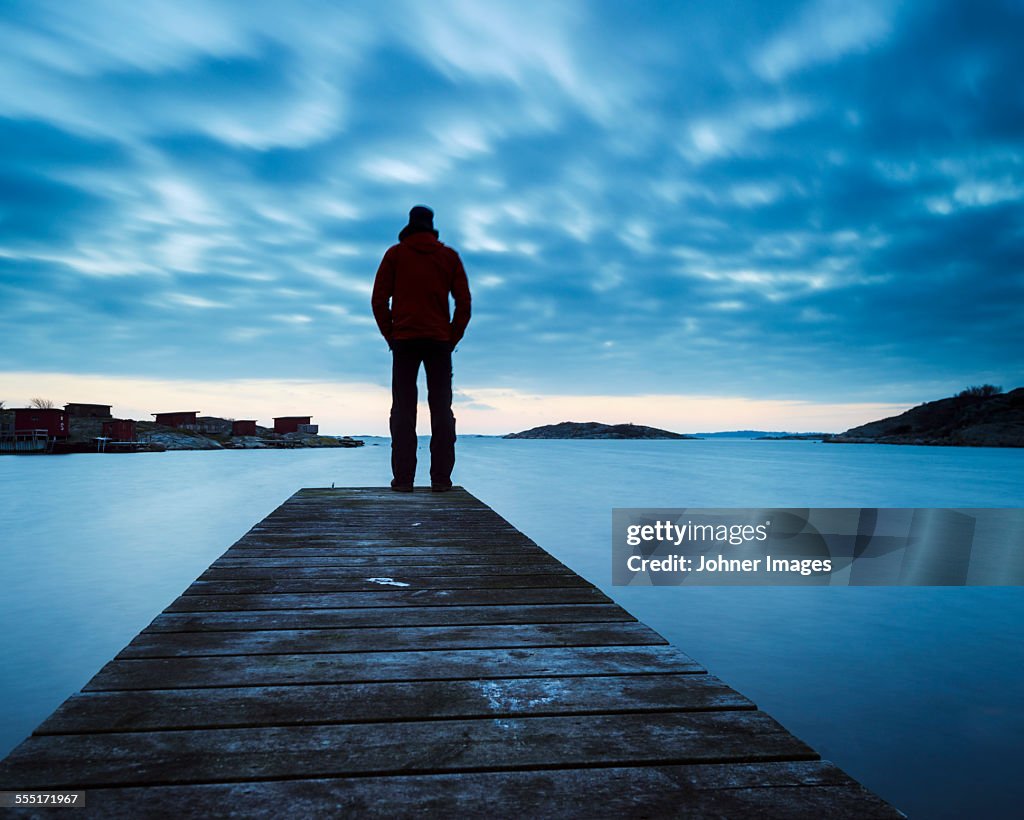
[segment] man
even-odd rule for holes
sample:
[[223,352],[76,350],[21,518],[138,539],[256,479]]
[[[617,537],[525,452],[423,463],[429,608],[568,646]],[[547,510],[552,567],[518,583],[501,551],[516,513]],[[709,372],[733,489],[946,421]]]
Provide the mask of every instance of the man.
[[[432,491],[441,492],[452,489],[451,475],[455,460],[455,420],[452,410],[452,352],[463,336],[470,318],[471,298],[466,274],[458,254],[438,241],[438,234],[433,225],[433,210],[424,206],[415,206],[410,210],[409,223],[399,234],[399,243],[389,248],[382,259],[376,275],[371,300],[374,317],[393,354],[390,430],[392,438],[392,490],[412,493],[416,466],[416,448],[417,379],[421,361],[425,368],[431,421],[430,472]],[[449,293],[454,297],[455,311],[452,317],[449,308]]]

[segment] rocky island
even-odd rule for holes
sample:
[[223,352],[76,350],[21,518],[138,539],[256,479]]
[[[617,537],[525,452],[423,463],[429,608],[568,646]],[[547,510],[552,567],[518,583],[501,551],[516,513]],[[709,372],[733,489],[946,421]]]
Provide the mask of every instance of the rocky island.
[[697,437],[641,425],[629,424],[618,424],[612,425],[595,422],[563,422],[556,424],[540,426],[525,431],[504,435],[504,439],[690,439],[696,439]]
[[1000,388],[985,385],[966,389],[956,396],[922,404],[899,415],[868,423],[824,439],[825,443],[871,443],[954,446],[1024,447],[1024,388],[1018,388],[1004,394]]

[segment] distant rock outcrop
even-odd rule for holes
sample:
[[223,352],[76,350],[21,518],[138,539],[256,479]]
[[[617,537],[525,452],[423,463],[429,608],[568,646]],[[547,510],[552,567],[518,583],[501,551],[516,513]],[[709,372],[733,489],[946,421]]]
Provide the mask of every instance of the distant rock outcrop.
[[561,423],[541,426],[517,433],[507,434],[503,438],[509,439],[694,439],[695,437],[646,426],[630,424],[620,424],[612,425],[595,422],[563,422]]
[[820,441],[832,434],[820,433],[782,433],[759,436],[755,440],[768,441],[798,440],[801,441]]
[[219,450],[224,449],[224,444],[206,435],[192,431],[170,428],[159,425],[153,425],[153,429],[138,432],[139,443],[143,445],[155,445],[155,449],[162,451],[167,450]]
[[736,431],[704,432],[697,432],[693,435],[698,438],[719,439],[760,440],[819,440],[831,434],[815,432],[769,431],[750,430],[740,430]]
[[1024,388],[1018,388],[1007,393],[1001,393],[979,388],[965,390],[957,396],[926,403],[913,408],[901,414],[853,428],[841,434],[823,439],[828,443],[872,443],[961,446],[1024,447]]

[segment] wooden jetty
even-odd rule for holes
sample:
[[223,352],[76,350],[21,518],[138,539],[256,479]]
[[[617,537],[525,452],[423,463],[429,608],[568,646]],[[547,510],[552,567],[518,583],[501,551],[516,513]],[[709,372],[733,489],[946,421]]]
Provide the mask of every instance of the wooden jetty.
[[0,790],[85,790],[87,813],[105,817],[189,816],[336,816],[391,817],[431,815],[557,817],[898,817],[902,816],[628,613],[467,492],[397,494],[381,488],[302,489],[235,543],[123,650],[0,764]]

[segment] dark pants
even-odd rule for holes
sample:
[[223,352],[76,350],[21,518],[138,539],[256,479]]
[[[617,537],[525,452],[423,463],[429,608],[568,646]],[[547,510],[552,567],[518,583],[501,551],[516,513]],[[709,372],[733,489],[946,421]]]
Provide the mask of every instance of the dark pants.
[[392,470],[396,484],[411,485],[415,476],[417,457],[416,417],[417,413],[417,378],[421,361],[425,368],[431,423],[430,452],[431,456],[430,473],[431,483],[435,485],[448,485],[455,462],[455,420],[452,410],[452,368],[451,345],[446,342],[428,339],[393,340],[392,402],[390,425],[392,440]]

